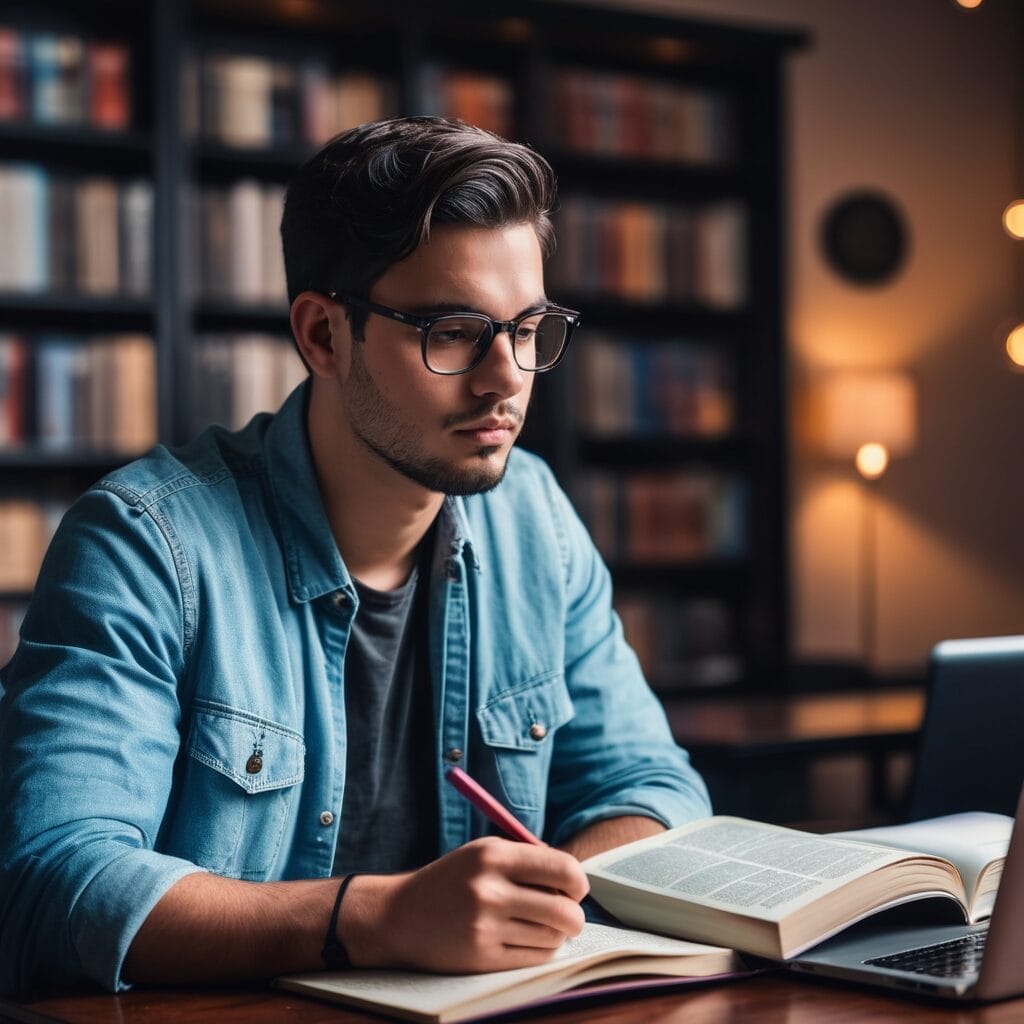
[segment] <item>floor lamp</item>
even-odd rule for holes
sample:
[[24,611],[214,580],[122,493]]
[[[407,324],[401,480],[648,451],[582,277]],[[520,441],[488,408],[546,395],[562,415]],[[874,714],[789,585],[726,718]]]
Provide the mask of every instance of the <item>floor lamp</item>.
[[860,567],[859,605],[862,655],[867,672],[874,672],[877,650],[877,495],[872,492],[887,469],[891,458],[909,454],[916,444],[917,410],[915,383],[909,374],[895,371],[850,371],[830,371],[815,382],[812,393],[814,434],[819,447],[828,457],[853,462],[863,481],[861,488]]

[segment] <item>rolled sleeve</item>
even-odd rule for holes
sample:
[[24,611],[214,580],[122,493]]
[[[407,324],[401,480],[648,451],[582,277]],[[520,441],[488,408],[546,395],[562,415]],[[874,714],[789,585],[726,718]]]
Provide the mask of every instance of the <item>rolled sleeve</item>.
[[47,553],[23,628],[19,647],[4,675],[5,694],[0,709],[0,902],[0,990],[11,992],[91,978],[113,991],[124,987],[120,969],[133,937],[155,903],[181,876],[200,869],[188,862],[153,852],[167,804],[180,743],[178,683],[184,667],[185,611],[172,537],[147,511],[107,491],[94,488],[70,509]]
[[663,708],[647,684],[635,654],[624,639],[621,624],[611,605],[611,583],[609,573],[570,504],[561,492],[553,488],[552,503],[562,528],[567,590],[566,683],[576,714],[557,734],[548,794],[548,832],[551,843],[561,844],[595,821],[630,815],[649,816],[670,827],[709,815],[710,803],[704,782],[690,763],[687,753],[674,742]]

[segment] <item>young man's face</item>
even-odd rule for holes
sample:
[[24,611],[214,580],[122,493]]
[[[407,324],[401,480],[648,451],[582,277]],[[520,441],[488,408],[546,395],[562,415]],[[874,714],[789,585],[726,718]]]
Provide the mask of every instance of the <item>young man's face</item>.
[[[350,370],[342,385],[343,407],[354,437],[397,472],[432,491],[450,494],[470,494],[488,490],[501,481],[511,447],[521,431],[535,376],[518,368],[513,357],[511,341],[506,332],[495,337],[484,360],[467,373],[447,377],[430,372],[422,362],[420,330],[372,313],[366,322],[363,341],[353,341]],[[400,311],[423,316],[455,311],[482,313],[498,321],[509,321],[545,303],[541,249],[532,225],[492,229],[447,224],[433,230],[429,242],[389,270],[373,285],[369,299]]]

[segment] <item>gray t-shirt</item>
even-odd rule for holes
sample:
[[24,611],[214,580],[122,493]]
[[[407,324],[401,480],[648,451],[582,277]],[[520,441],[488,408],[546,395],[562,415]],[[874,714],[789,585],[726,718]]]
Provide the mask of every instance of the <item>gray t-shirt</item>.
[[386,873],[415,869],[437,857],[437,798],[434,730],[428,647],[428,599],[432,530],[423,543],[410,579],[394,591],[377,591],[354,580],[359,600],[345,659],[345,693],[348,741],[346,782],[333,873],[339,875],[353,872]]

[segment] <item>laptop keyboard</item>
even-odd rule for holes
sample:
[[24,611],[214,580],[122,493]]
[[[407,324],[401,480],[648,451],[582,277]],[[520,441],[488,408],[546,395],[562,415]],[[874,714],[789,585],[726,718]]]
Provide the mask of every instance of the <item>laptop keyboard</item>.
[[959,977],[979,972],[988,931],[984,929],[953,940],[866,960],[865,964],[942,978]]

